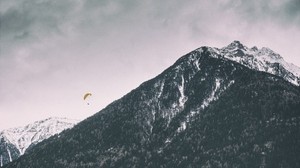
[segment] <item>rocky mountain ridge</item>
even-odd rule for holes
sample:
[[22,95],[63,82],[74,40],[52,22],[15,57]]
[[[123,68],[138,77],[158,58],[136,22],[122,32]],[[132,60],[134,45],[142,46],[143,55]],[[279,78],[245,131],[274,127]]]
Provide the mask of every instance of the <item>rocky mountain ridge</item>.
[[[286,80],[298,86],[300,85],[300,68],[294,64],[286,62],[280,55],[267,47],[263,47],[259,49],[255,46],[251,48],[244,45],[238,41],[234,41],[230,44],[220,49],[218,48],[210,48],[210,50],[213,54],[211,55],[217,57],[222,57],[236,62],[246,66],[251,69],[262,71],[276,75],[282,77]],[[198,49],[201,50],[201,48]]]

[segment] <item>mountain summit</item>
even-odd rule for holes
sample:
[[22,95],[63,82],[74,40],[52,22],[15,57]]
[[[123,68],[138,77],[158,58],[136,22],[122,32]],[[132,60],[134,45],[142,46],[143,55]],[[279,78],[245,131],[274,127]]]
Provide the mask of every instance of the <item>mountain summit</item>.
[[48,138],[53,135],[57,134],[66,129],[74,126],[78,121],[65,118],[51,117],[46,119],[34,122],[25,126],[7,129],[0,132],[0,165],[3,165],[16,159],[21,155],[25,153],[27,149],[32,147],[43,140]]
[[233,41],[233,42],[228,45],[229,46],[224,47],[224,49],[233,51],[236,50],[242,50],[246,51],[248,48],[245,46],[239,41]]
[[215,50],[220,54],[226,58],[239,63],[248,67],[255,70],[267,72],[281,77],[290,82],[298,86],[300,85],[300,68],[290,63],[288,63],[277,53],[268,48],[264,47],[259,49],[255,46],[251,48],[246,47],[239,42],[235,41],[228,46],[218,50],[219,49]]
[[255,47],[249,48],[236,41],[223,48],[201,47],[185,55],[156,77],[142,84],[123,97],[113,102],[101,111],[81,122],[69,130],[45,140],[37,145],[17,160],[3,167],[8,168],[19,168],[57,167],[61,168],[88,167],[167,167],[177,168],[194,167],[205,167],[209,168],[218,167],[283,167],[287,168],[300,167],[300,144],[299,140],[300,112],[300,89],[295,82],[297,78],[296,73],[290,71],[290,64],[286,63],[272,51],[265,48],[259,49]]
[[263,47],[259,50],[256,46],[249,48],[238,41],[234,41],[227,46],[220,49],[216,48],[212,48],[213,55],[217,55],[219,56],[236,62],[255,70],[267,72],[281,77],[290,82],[298,86],[300,85],[300,68],[290,63],[287,63],[279,54],[268,48]]

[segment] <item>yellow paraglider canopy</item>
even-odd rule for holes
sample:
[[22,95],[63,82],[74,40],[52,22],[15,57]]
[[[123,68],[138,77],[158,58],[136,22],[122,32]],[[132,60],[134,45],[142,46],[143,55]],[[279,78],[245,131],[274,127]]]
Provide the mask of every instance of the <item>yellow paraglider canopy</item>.
[[88,97],[93,95],[92,94],[88,92],[88,93],[85,94],[83,98],[84,100]]

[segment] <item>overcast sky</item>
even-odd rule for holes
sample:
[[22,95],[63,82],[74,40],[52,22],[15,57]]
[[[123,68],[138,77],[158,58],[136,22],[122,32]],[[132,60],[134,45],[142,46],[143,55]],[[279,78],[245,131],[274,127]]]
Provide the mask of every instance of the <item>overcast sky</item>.
[[[264,46],[270,48],[283,56],[286,61],[300,66],[300,0],[191,0],[187,1],[177,0],[165,1],[153,0],[0,0],[0,123],[0,130],[25,124],[52,116],[66,117],[76,119],[83,119],[99,111],[113,101],[121,97],[147,80],[153,78],[176,61],[181,56],[201,46],[224,47],[234,40],[238,40],[249,47],[256,45],[260,48]],[[87,91],[92,93],[89,106],[82,98]]]

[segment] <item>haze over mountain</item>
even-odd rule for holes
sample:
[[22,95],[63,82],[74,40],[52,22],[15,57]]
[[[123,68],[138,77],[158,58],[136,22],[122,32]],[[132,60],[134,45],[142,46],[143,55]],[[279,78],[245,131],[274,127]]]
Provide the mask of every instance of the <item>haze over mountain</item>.
[[28,148],[31,148],[38,143],[51,136],[59,133],[66,129],[73,127],[76,123],[80,122],[78,120],[74,120],[65,118],[52,117],[44,120],[38,121],[35,122],[22,127],[12,128],[6,130],[0,131],[0,164],[1,166],[10,162],[16,159],[20,156],[24,154]]
[[154,78],[145,82],[131,92],[107,106],[107,107],[68,130],[58,135],[53,136],[31,148],[28,152],[15,161],[4,166],[6,168],[17,168],[60,167],[64,168],[85,167],[170,167],[174,168],[191,167],[279,167],[292,168],[300,166],[300,130],[300,105],[299,68],[291,64],[285,62],[281,56],[270,49],[253,47],[249,48],[237,41],[234,42],[223,48],[201,47],[185,55],[179,59],[171,66]]

